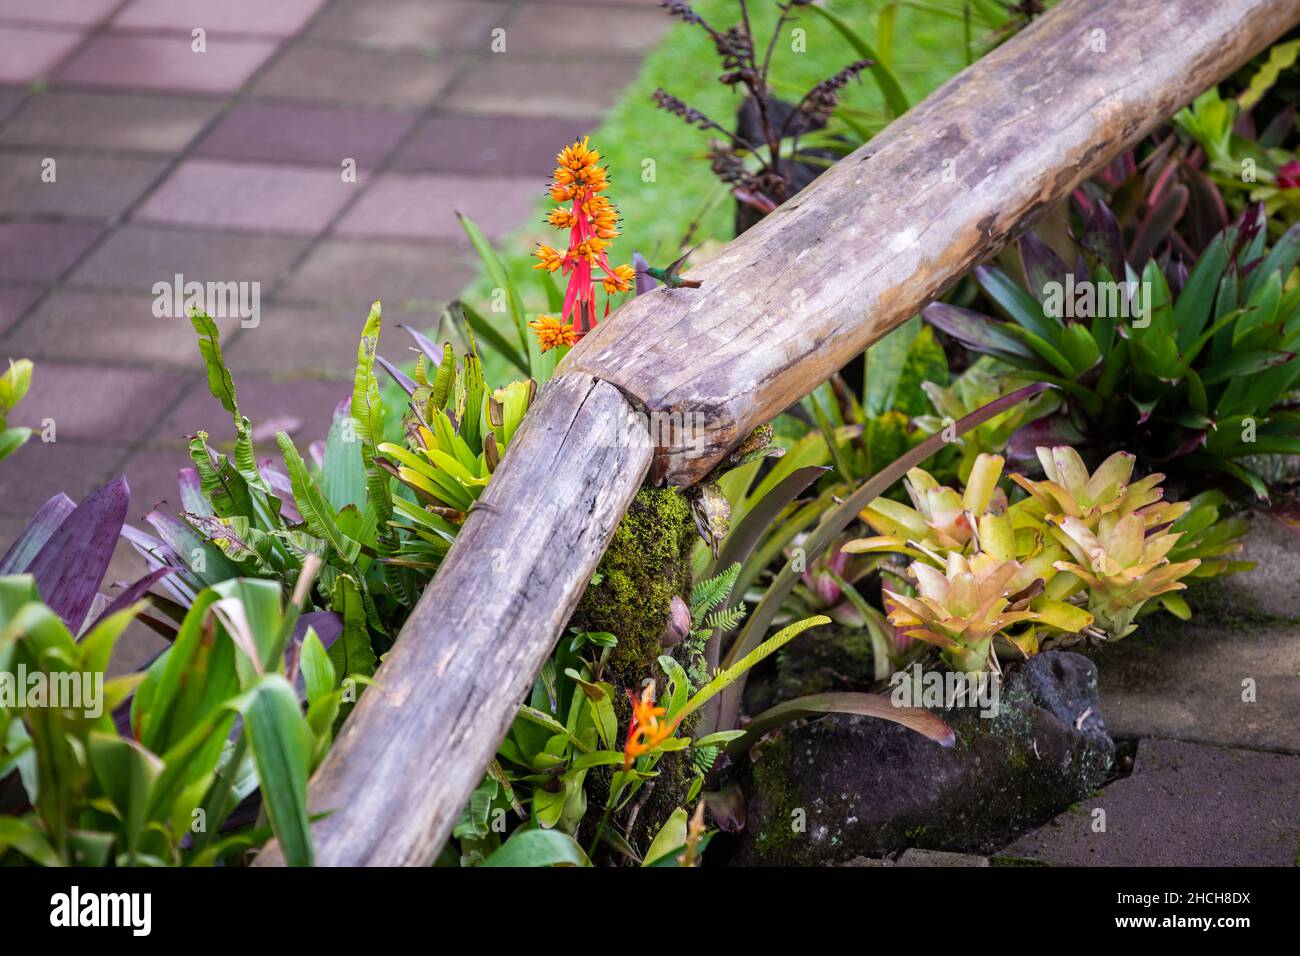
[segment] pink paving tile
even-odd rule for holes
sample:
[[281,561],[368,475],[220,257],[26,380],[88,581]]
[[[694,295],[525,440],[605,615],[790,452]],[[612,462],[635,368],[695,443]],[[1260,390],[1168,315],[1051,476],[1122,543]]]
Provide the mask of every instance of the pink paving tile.
[[270,103],[242,103],[230,112],[201,142],[195,151],[198,155],[227,158],[326,164],[337,167],[345,156],[352,158],[361,166],[373,168],[414,124],[416,115],[407,113],[346,110]]
[[0,83],[26,84],[48,75],[83,41],[82,33],[44,30],[0,24]]
[[[144,193],[165,167],[164,159],[143,159],[59,153],[54,157],[43,151],[0,152],[0,215],[38,216],[47,215],[81,219],[109,219],[119,215]],[[42,179],[43,164],[46,158],[56,158],[56,179],[51,182]]]
[[635,56],[591,58],[575,57],[542,57],[512,54],[480,56],[442,105],[457,112],[497,115],[555,116],[582,119],[602,112],[614,104],[620,91],[637,76],[641,60]]
[[45,361],[34,371],[27,396],[10,415],[9,425],[41,428],[46,418],[54,421],[56,443],[69,439],[76,441],[111,441],[134,442],[142,437],[165,408],[177,399],[186,383],[198,374],[110,367],[96,364],[63,364]]
[[517,177],[385,174],[379,177],[357,204],[351,208],[338,225],[337,232],[345,236],[379,236],[467,241],[454,213],[461,212],[474,220],[489,237],[502,237],[527,217],[545,190],[545,177]]
[[[310,443],[326,437],[334,408],[351,393],[351,381],[346,379],[326,380],[311,378],[264,377],[246,374],[233,353],[230,358],[241,410],[252,422],[259,451],[271,452],[276,444],[273,429],[288,431],[304,456]],[[194,387],[175,406],[155,431],[154,443],[172,448],[180,436],[192,435],[201,429],[209,432],[211,443],[218,444],[233,441],[234,435],[231,417],[205,387]]]
[[92,27],[97,25],[117,7],[121,0],[0,0],[0,19],[64,26]]
[[560,148],[594,129],[598,124],[597,118],[573,119],[439,115],[430,118],[401,150],[391,168],[401,172],[435,172],[477,174],[528,174],[545,175],[553,168],[555,155]]
[[341,170],[195,159],[184,162],[149,198],[137,213],[137,220],[291,234],[310,234],[322,230],[362,184],[342,182]]
[[138,36],[108,34],[92,38],[55,76],[61,82],[83,85],[225,93],[238,89],[275,50],[275,44],[266,41],[209,37],[205,53],[193,52],[189,34],[168,36]]
[[16,322],[39,297],[44,290],[42,286],[32,285],[0,286],[0,336]]
[[125,151],[170,153],[182,150],[223,106],[223,101],[211,98],[55,90],[30,97],[0,131],[0,143],[47,147],[100,148]]
[[363,313],[371,301],[382,299],[387,317],[390,307],[417,300],[430,305],[448,300],[459,292],[477,269],[475,257],[462,247],[442,242],[416,242],[408,240],[342,239],[326,238],[317,243],[286,285],[276,291],[277,299],[298,302],[329,303],[350,307],[355,313]]
[[346,3],[336,3],[313,25],[308,34],[311,39],[335,41],[394,48],[409,47],[488,50],[493,28],[507,25],[511,4],[488,0],[350,0]]
[[[657,5],[647,4],[639,9],[591,6],[586,4],[548,4],[544,6],[528,4],[518,11],[508,25],[509,48],[511,53],[534,54],[602,54],[643,52],[653,47],[676,21]],[[581,29],[574,29],[574,24],[581,24]]]
[[326,0],[175,0],[133,0],[112,22],[113,29],[177,30],[188,35],[194,28],[204,28],[208,33],[220,32],[285,37],[297,32]]
[[71,285],[109,287],[141,293],[149,292],[157,281],[171,281],[177,272],[189,280],[207,282],[260,282],[264,297],[308,247],[310,240],[304,237],[258,235],[135,224],[128,224],[117,229],[82,262],[68,280]]
[[101,226],[66,223],[54,223],[16,222],[12,223],[0,223],[0,279],[10,280],[49,281],[56,279],[84,253],[102,232]]
[[42,442],[38,433],[8,459],[0,470],[0,513],[12,520],[3,522],[7,536],[0,550],[2,556],[25,523],[48,498],[62,492],[78,500],[112,476],[114,468],[125,450],[117,443],[82,443],[63,438],[50,444]]
[[443,92],[462,64],[455,54],[428,55],[410,50],[382,51],[296,45],[285,51],[253,85],[253,96],[315,101],[331,105],[352,104],[388,108],[421,108]]
[[[13,354],[31,357],[41,366],[43,360],[120,363],[157,368],[201,368],[202,362],[192,325],[185,317],[155,317],[152,291],[118,292],[61,288],[53,292],[6,338],[4,347]],[[238,332],[241,323],[235,318],[216,319],[224,341]],[[86,390],[94,394],[94,382]]]

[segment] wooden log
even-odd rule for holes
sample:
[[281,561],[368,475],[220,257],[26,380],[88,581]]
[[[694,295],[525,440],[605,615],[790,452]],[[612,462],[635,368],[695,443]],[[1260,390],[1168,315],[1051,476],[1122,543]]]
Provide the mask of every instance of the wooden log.
[[1298,0],[1069,0],[963,72],[723,250],[717,258],[689,272],[702,289],[659,290],[624,307],[573,350],[566,367],[615,384],[645,410],[703,426],[679,443],[657,449],[651,480],[680,486],[693,483],[754,427],[773,418],[875,341],[934,299],[974,264],[996,252],[1041,210],[1060,201],[1086,177],[1300,20]]
[[[335,811],[312,827],[320,865],[428,865],[441,848],[472,789],[476,786],[532,682],[579,599],[616,526],[641,484],[651,457],[645,429],[615,388],[582,375],[563,375],[550,382],[512,441],[509,451],[390,652],[311,783],[311,812]],[[273,842],[257,858],[258,865],[282,864],[279,847]]]
[[[753,427],[771,418],[936,296],[974,263],[998,250],[1025,223],[1174,111],[1300,20],[1298,0],[1067,0],[1046,17],[958,76],[693,274],[705,287],[640,296],[572,352],[515,438],[509,453],[377,675],[311,784],[311,808],[334,813],[313,827],[320,864],[429,864],[435,857],[591,575],[616,524],[653,462],[653,479],[683,486],[699,478]],[[613,441],[604,426],[612,421],[630,432],[642,427],[633,412],[654,412],[677,426],[667,447]],[[264,866],[283,862],[274,842],[257,859]]]

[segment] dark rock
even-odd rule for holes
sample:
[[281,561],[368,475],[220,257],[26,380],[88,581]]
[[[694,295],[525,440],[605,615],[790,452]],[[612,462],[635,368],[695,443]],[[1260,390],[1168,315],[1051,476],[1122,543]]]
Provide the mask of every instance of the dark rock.
[[957,745],[949,750],[901,726],[864,717],[831,715],[790,731],[755,750],[753,764],[741,771],[747,798],[747,824],[735,861],[751,865],[812,865],[842,862],[857,856],[879,856],[912,847],[986,855],[1092,793],[1107,777],[1115,750],[1098,712],[1096,670],[1087,658],[1068,652],[1047,652],[1015,670],[1001,690],[996,716],[981,717],[979,708],[948,709],[943,715],[957,735]]

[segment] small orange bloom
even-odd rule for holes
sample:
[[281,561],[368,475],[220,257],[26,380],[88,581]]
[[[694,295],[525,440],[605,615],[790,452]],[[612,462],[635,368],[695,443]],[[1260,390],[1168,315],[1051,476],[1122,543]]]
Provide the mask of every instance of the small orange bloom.
[[651,681],[646,684],[639,699],[631,690],[627,691],[632,707],[632,714],[624,750],[625,756],[624,770],[629,769],[637,758],[651,751],[674,734],[678,721],[661,721],[666,714],[666,708],[654,706],[655,684]]
[[575,222],[574,213],[570,210],[563,207],[557,207],[551,211],[548,217],[549,224],[558,229],[571,229]]
[[534,269],[543,269],[549,272],[555,272],[563,267],[566,255],[547,245],[539,244],[533,254],[541,261],[533,266]]
[[605,292],[609,295],[628,292],[635,280],[635,269],[630,265],[625,264],[614,267],[613,272],[602,279]]
[[565,324],[555,317],[543,314],[539,316],[537,321],[530,322],[529,326],[535,330],[537,334],[540,349],[543,353],[559,346],[571,346],[575,344],[576,338],[572,325]]

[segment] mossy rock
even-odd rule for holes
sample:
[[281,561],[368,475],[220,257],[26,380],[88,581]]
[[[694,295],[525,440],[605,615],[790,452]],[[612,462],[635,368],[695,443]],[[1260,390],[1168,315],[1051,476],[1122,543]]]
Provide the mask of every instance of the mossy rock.
[[1096,790],[1107,778],[1115,751],[1097,710],[1096,668],[1085,657],[1067,652],[1046,652],[1016,671],[1003,686],[997,716],[984,717],[974,708],[946,711],[942,715],[956,733],[957,744],[949,749],[896,724],[863,717],[831,715],[792,730],[756,749],[754,763],[740,769],[740,781],[746,796],[747,824],[735,862],[751,865],[826,865],[861,856],[877,857],[911,847],[986,855],[1006,845],[1019,833],[1043,823]]
[[[674,595],[689,601],[691,585],[690,555],[697,536],[686,497],[671,489],[642,488],[621,521],[598,568],[597,582],[588,587],[571,620],[571,626],[614,634],[619,641],[610,656],[604,677],[618,688],[614,704],[620,727],[626,727],[631,713],[625,691],[637,691],[645,678],[656,678],[661,694],[666,684],[657,658],[670,652],[690,674],[697,665],[690,642],[681,642],[667,652],[661,644]],[[683,804],[694,774],[690,750],[666,754],[657,766],[653,786],[644,786],[612,824],[632,845],[644,851],[670,814]],[[608,794],[609,774],[593,773],[587,780],[589,807],[603,808]],[[579,836],[584,844],[594,837],[599,811],[589,812]],[[699,717],[696,713],[677,732],[689,737]],[[636,810],[634,824],[626,826],[633,806]]]
[[691,586],[690,557],[696,534],[686,498],[672,489],[642,488],[621,521],[598,568],[598,582],[588,587],[570,623],[587,630],[612,632],[618,640],[608,663],[615,682],[633,689],[643,678],[657,676],[656,660],[663,652],[661,641],[674,595],[688,600]]

